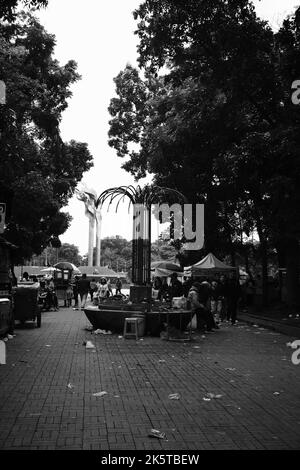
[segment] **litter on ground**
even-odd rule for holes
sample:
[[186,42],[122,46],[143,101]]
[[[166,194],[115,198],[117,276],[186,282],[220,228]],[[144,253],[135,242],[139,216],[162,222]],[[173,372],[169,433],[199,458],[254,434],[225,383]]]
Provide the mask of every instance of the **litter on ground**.
[[166,439],[166,435],[165,433],[155,429],[151,429],[148,435],[149,437],[161,439]]
[[91,394],[96,397],[101,397],[107,394],[107,392],[105,391],[100,391],[102,392],[98,392]]
[[173,394],[169,394],[168,398],[172,400],[178,400],[180,399],[180,395],[179,393],[175,393]]
[[94,330],[93,334],[97,335],[100,334],[106,335],[110,335],[113,333],[109,330],[95,329],[97,330]]

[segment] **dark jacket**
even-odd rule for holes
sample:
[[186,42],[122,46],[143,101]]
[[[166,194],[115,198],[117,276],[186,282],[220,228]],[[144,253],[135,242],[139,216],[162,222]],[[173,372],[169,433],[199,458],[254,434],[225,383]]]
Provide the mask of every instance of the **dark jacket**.
[[90,289],[90,281],[88,279],[82,278],[78,280],[78,292],[81,294],[88,294],[88,293]]
[[183,294],[183,287],[180,281],[176,280],[173,280],[171,284],[169,290],[169,294],[171,298],[176,297],[181,297]]
[[230,300],[237,301],[241,296],[241,288],[239,282],[238,282],[235,280],[230,280],[227,285],[227,298]]

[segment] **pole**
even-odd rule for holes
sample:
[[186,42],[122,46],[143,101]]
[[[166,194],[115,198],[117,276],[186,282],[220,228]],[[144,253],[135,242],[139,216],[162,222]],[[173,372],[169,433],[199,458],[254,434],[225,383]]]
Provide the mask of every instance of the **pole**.
[[96,266],[100,266],[101,264],[101,227],[102,217],[100,212],[99,211],[96,215]]
[[94,239],[94,235],[95,221],[94,217],[90,216],[89,217],[89,232],[88,251],[88,266],[91,267],[93,266],[93,255]]

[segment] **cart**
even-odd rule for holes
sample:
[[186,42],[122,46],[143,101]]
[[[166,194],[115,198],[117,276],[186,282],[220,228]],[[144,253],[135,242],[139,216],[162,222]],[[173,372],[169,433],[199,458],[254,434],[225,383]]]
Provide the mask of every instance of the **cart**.
[[81,273],[76,266],[71,263],[67,262],[60,262],[55,265],[56,270],[53,273],[53,277],[55,288],[56,293],[58,301],[62,300],[65,307],[70,307],[72,304],[73,292],[73,288],[72,288],[74,280],[74,276]]
[[13,274],[12,267],[12,252],[16,247],[10,243],[4,238],[0,235],[0,337],[4,336],[8,333],[13,333],[14,327],[13,309],[12,294]]
[[23,325],[24,325],[26,321],[31,321],[36,322],[37,328],[41,327],[41,308],[38,304],[38,283],[24,282],[22,283],[18,283],[18,286],[13,288],[14,310],[14,319],[18,321]]

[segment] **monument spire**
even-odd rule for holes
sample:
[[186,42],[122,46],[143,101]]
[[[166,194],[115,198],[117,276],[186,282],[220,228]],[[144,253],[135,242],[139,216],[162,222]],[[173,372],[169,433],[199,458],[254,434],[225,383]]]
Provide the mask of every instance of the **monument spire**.
[[84,202],[85,206],[85,214],[89,220],[88,255],[88,266],[94,266],[93,258],[95,235],[95,227],[96,229],[96,256],[95,265],[100,267],[101,257],[101,224],[102,220],[101,209],[98,204],[98,200],[96,191],[92,188],[88,188],[85,184],[82,184],[80,189],[75,190],[78,200]]

